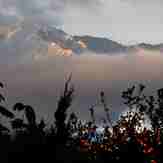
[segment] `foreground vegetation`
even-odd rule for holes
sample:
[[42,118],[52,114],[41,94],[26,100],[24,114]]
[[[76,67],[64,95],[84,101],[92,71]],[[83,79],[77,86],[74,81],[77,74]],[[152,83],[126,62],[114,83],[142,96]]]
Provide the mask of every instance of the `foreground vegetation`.
[[[67,112],[70,107],[71,106],[74,94],[74,89],[71,83],[71,76],[65,84],[63,93],[58,102],[56,110],[54,114],[54,121],[50,128],[47,126],[44,120],[36,121],[36,114],[34,110],[31,106],[19,102],[14,105],[12,109],[8,109],[3,106],[3,101],[5,101],[5,97],[0,93],[0,112],[1,116],[0,131],[0,146],[1,162],[6,163],[16,161],[17,163],[22,162],[48,162],[75,162],[79,161],[92,162],[107,162],[114,163],[118,162],[123,163],[131,162],[144,163],[156,163],[163,162],[162,158],[163,150],[163,89],[159,89],[156,96],[148,96],[144,94],[145,85],[140,85],[129,88],[126,91],[122,92],[122,97],[129,110],[126,114],[122,115],[118,121],[113,125],[110,115],[109,109],[107,106],[104,92],[100,92],[101,102],[107,117],[104,122],[104,126],[97,127],[95,122],[94,105],[90,109],[90,114],[91,120],[84,123],[77,117],[75,113],[71,113],[68,117]],[[148,129],[143,126],[146,118],[150,120],[152,128]],[[21,119],[18,115],[21,111],[24,116]],[[5,124],[2,120],[4,117],[9,124]],[[0,88],[3,89],[4,87],[3,83],[0,83]]]

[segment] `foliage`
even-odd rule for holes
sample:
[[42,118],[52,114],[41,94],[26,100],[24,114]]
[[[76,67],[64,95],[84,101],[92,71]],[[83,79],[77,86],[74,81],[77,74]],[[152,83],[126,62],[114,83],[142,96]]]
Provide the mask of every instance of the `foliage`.
[[59,140],[60,139],[63,143],[64,141],[64,139],[65,141],[68,133],[67,128],[67,127],[65,123],[66,118],[67,114],[67,111],[71,104],[73,97],[74,89],[72,85],[70,85],[71,79],[71,75],[67,81],[66,81],[64,89],[64,93],[63,94],[60,98],[58,102],[57,109],[54,115],[55,117],[55,121],[57,132],[56,134]]
[[[122,97],[126,106],[128,107],[129,111],[121,115],[114,126],[109,113],[110,109],[107,107],[105,94],[102,90],[100,93],[101,103],[103,105],[106,116],[108,122],[104,122],[109,125],[103,128],[103,130],[99,130],[95,123],[94,105],[91,106],[89,110],[91,114],[91,121],[87,122],[83,124],[76,114],[73,112],[68,117],[68,110],[71,106],[74,95],[74,88],[71,83],[71,75],[65,83],[65,84],[63,93],[57,103],[57,107],[54,116],[54,124],[49,128],[43,119],[37,121],[37,115],[33,107],[20,102],[16,103],[13,107],[11,111],[1,104],[0,109],[1,118],[5,118],[11,124],[6,127],[1,121],[0,126],[0,141],[1,145],[0,149],[2,162],[6,163],[15,161],[20,162],[37,162],[39,157],[44,162],[50,162],[52,159],[55,162],[74,162],[78,161],[95,162],[136,162],[143,163],[147,160],[149,162],[162,162],[161,158],[163,143],[162,137],[163,119],[163,89],[159,89],[157,92],[157,96],[147,96],[144,94],[145,86],[141,84],[137,86],[133,86],[122,92]],[[146,116],[148,117],[152,125],[152,129],[147,129],[143,126]],[[5,100],[4,96],[0,92],[0,104]],[[23,118],[17,116],[19,112],[23,113]],[[0,83],[0,88],[4,88],[3,83]]]

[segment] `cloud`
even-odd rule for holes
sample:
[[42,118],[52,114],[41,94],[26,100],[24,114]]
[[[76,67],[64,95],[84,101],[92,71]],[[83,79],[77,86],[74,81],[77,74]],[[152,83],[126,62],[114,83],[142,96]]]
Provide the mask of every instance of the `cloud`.
[[[21,0],[0,0],[0,14],[7,19],[11,19],[12,17],[16,18],[15,22],[18,21],[22,20],[26,21],[31,20],[46,22],[56,24],[60,24],[61,19],[60,16],[61,16],[60,12],[62,8],[63,7],[59,6],[59,1],[45,0],[47,1],[37,0],[27,0],[29,1]],[[14,22],[10,22],[11,24]],[[2,25],[1,23],[0,25]]]
[[107,37],[114,40],[121,42],[125,44],[134,44],[138,42],[158,43],[163,42],[162,34],[163,22],[163,10],[162,12],[163,3],[159,0],[154,1],[150,0],[147,3],[147,0],[140,1],[130,0],[45,0],[47,1],[39,0],[0,0],[0,26],[3,22],[6,23],[13,22],[17,20],[24,19],[27,21],[32,19],[35,22],[40,22],[51,25],[56,25],[66,29],[64,30],[71,34],[86,35],[91,35],[103,37]]
[[109,37],[109,38],[120,42],[126,44],[134,44],[138,42],[157,43],[163,42],[162,36],[163,20],[163,12],[162,10],[163,4],[157,3],[146,3],[140,2],[140,5],[135,4],[128,1],[122,0],[109,0],[107,1],[103,1],[103,5],[99,6],[99,13],[97,14],[92,10],[87,10],[83,11],[83,9],[79,7],[80,8],[68,8],[64,17],[64,29],[69,33],[81,35],[86,34],[105,37]]
[[44,1],[40,0],[27,0],[29,1],[21,0],[0,0],[0,13],[5,16],[7,17],[14,16],[19,18],[22,17],[26,18],[37,17],[42,17],[48,19],[53,19],[51,18],[52,16],[55,20],[56,17],[60,17],[57,19],[61,19],[63,13],[65,8],[70,7],[70,8],[79,7],[86,7],[91,8],[89,7],[96,8],[100,3],[100,1],[98,0],[83,0],[85,1],[79,0],[48,0]]

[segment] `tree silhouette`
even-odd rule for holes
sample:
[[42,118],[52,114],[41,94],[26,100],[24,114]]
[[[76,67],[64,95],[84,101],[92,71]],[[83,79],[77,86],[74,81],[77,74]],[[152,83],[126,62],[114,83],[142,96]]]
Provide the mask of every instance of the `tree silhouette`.
[[[97,105],[92,105],[89,110],[91,114],[91,121],[82,122],[73,111],[68,118],[68,110],[71,106],[74,95],[74,88],[71,82],[71,75],[65,83],[63,93],[60,97],[57,103],[57,108],[54,114],[54,122],[48,127],[43,119],[39,120],[37,119],[37,115],[33,107],[20,102],[16,103],[13,107],[13,112],[2,105],[5,99],[3,95],[0,92],[0,114],[2,119],[5,118],[11,124],[5,127],[2,120],[0,124],[0,145],[1,161],[7,163],[15,161],[17,162],[37,162],[39,157],[44,162],[50,162],[51,160],[55,162],[76,162],[82,160],[89,162],[108,162],[112,163],[131,162],[136,162],[143,163],[148,160],[158,162],[156,163],[162,162],[161,157],[163,149],[163,135],[162,131],[163,125],[163,89],[157,90],[157,96],[148,96],[144,94],[145,85],[140,84],[137,86],[133,86],[122,92],[122,97],[129,110],[126,114],[122,114],[119,120],[117,120],[115,124],[112,124],[108,106],[107,106],[104,91],[100,92],[100,101],[104,108],[105,113],[110,126],[104,127],[100,126],[104,129],[98,138],[97,131],[98,127],[91,127],[96,125],[94,111],[94,107]],[[139,126],[141,128],[147,115],[150,120],[152,125],[151,129],[142,128],[141,131],[138,131]],[[90,134],[93,138],[96,134],[97,141],[90,141]],[[21,119],[18,114],[19,112],[23,113],[23,117]],[[0,88],[4,88],[4,84],[0,83]],[[11,140],[12,135],[12,131],[14,131],[14,138]]]
[[106,117],[108,121],[109,122],[111,127],[112,127],[112,122],[110,114],[109,110],[110,111],[108,107],[107,106],[104,92],[102,90],[100,93],[101,101],[102,105],[103,103],[104,110],[106,114]]
[[66,124],[65,123],[68,108],[71,106],[72,99],[73,99],[74,88],[71,84],[70,86],[71,78],[71,74],[65,84],[63,96],[62,94],[59,100],[57,105],[57,109],[54,116],[55,116],[55,121],[57,133],[56,134],[57,137],[59,142],[63,142],[62,143],[66,141],[68,135],[67,128]]
[[145,88],[145,86],[141,84],[139,84],[138,91],[137,95],[136,92],[136,86],[134,86],[130,88],[127,89],[127,91],[122,92],[122,97],[124,100],[124,104],[126,104],[129,108],[131,110],[135,109],[141,112],[141,114],[147,115],[151,122],[152,126],[154,130],[157,128],[162,128],[163,126],[163,89],[159,89],[157,92],[157,97],[151,96],[146,96],[143,92]]
[[[4,106],[0,105],[0,114],[6,118],[13,119],[14,118],[14,114],[6,108]],[[0,125],[0,131],[1,133],[5,131],[9,132],[9,129],[1,124]],[[1,104],[4,100],[5,102],[5,97],[0,93],[0,102]],[[0,81],[0,88],[4,88],[3,82],[2,84]]]

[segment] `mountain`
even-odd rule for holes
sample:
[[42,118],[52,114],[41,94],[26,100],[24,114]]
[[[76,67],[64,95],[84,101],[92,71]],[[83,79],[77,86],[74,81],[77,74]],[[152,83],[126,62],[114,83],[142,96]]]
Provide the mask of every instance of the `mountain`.
[[135,48],[140,48],[148,50],[162,50],[163,48],[163,44],[156,44],[156,45],[144,43],[142,43],[135,45],[129,47],[134,49]]
[[40,29],[38,33],[41,38],[46,41],[53,43],[53,45],[56,44],[63,48],[67,49],[71,49],[73,53],[80,54],[87,51],[94,53],[101,54],[113,54],[117,53],[126,52],[127,51],[127,47],[120,44],[116,42],[105,38],[101,38],[89,36],[73,36],[69,35],[63,31],[59,29],[52,27],[54,28],[50,28]]
[[79,40],[83,42],[87,45],[87,49],[92,52],[100,54],[101,53],[103,54],[108,53],[106,54],[110,53],[110,54],[114,53],[118,53],[125,52],[127,51],[127,47],[120,44],[116,42],[105,38],[101,38],[89,36],[74,36],[74,38],[76,41],[80,41]]
[[54,51],[58,49],[59,48],[60,50],[58,51],[62,51],[62,50],[66,52],[78,54],[82,53],[82,51],[86,49],[83,42],[83,46],[82,43],[80,41],[76,41],[73,36],[69,35],[63,31],[54,27],[47,27],[39,29],[38,34],[40,37],[41,38],[45,41],[49,43],[49,49],[54,49]]
[[106,38],[102,38],[90,36],[86,35],[87,36],[73,36],[68,34],[62,30],[54,26],[43,25],[41,24],[37,24],[34,22],[20,22],[15,25],[7,26],[0,26],[0,49],[1,53],[9,53],[5,56],[9,56],[15,58],[15,56],[20,56],[16,58],[16,59],[21,57],[35,59],[39,58],[43,56],[56,56],[54,55],[64,56],[81,55],[88,52],[98,54],[117,55],[121,53],[125,53],[135,51],[142,49],[151,50],[156,50],[163,51],[163,44],[154,45],[150,44],[143,43],[130,46],[126,46],[119,43]]
[[40,29],[38,33],[39,36],[44,40],[52,44],[53,47],[57,46],[57,45],[63,49],[65,49],[71,51],[72,54],[81,54],[86,52],[90,52],[98,54],[116,55],[117,54],[124,53],[128,52],[135,51],[142,49],[148,50],[152,50],[156,51],[157,50],[162,51],[163,49],[163,44],[158,44],[154,45],[150,44],[142,43],[130,46],[126,46],[119,43],[106,38],[102,38],[90,36],[86,35],[87,36],[72,36],[64,32],[63,30],[55,28],[56,27],[49,27],[51,28]]

